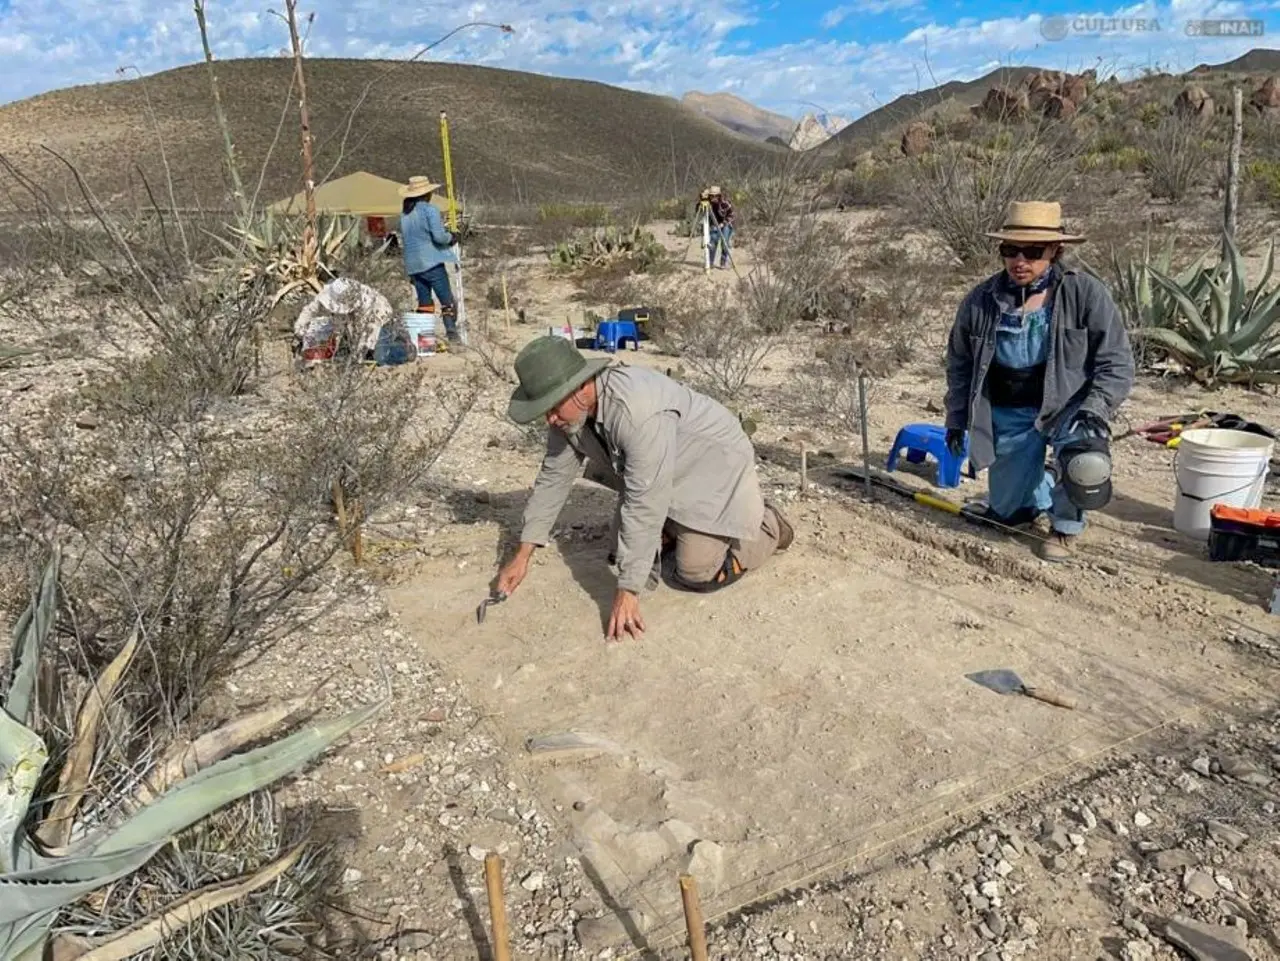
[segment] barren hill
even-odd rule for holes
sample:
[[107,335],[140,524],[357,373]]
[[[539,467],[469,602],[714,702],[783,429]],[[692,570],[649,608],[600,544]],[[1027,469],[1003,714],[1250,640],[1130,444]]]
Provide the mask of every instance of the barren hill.
[[[443,176],[439,112],[448,111],[456,185],[469,202],[594,200],[692,190],[713,164],[749,164],[782,151],[736,134],[668,98],[594,83],[470,65],[316,58],[306,62],[318,180],[363,169],[396,180],[418,173]],[[157,191],[163,183],[162,145],[175,179],[178,204],[220,205],[227,183],[205,64],[197,64],[134,80],[71,88],[0,106],[0,151],[56,194],[71,183],[67,168],[41,146],[47,146],[78,167],[100,198],[121,201],[140,192],[139,166]],[[261,199],[268,202],[301,189],[296,93],[272,151],[289,95],[292,65],[288,59],[240,59],[217,63],[221,92],[246,182],[256,183],[268,154]]]
[[729,93],[721,92],[710,94],[692,91],[683,96],[682,101],[686,106],[732,130],[760,141],[767,141],[769,137],[777,137],[785,142],[789,139],[796,125],[796,121],[783,115],[771,112]]

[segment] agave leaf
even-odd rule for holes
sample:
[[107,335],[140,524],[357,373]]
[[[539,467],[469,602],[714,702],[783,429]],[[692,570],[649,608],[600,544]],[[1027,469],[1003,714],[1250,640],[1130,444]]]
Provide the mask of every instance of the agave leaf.
[[1196,339],[1206,344],[1212,340],[1212,332],[1201,314],[1200,309],[1187,293],[1172,279],[1154,268],[1149,268],[1152,276],[1174,301]]
[[87,788],[99,741],[99,728],[106,709],[138,646],[140,630],[136,625],[129,640],[86,693],[77,714],[74,739],[66,762],[60,774],[57,797],[48,816],[39,827],[37,834],[46,847],[60,847],[68,842],[74,823],[74,816]]
[[19,922],[26,916],[60,908],[97,889],[137,870],[164,846],[165,839],[99,856],[54,859],[28,870],[8,873],[0,877],[0,925]]
[[32,713],[40,651],[54,622],[56,613],[56,596],[60,565],[60,551],[55,549],[45,568],[40,588],[20,617],[13,631],[12,680],[3,708],[15,720],[21,723],[29,721]]
[[1164,327],[1150,327],[1131,333],[1135,339],[1153,343],[1167,351],[1173,357],[1187,367],[1194,369],[1208,363],[1209,359],[1204,350],[1194,345],[1179,333]]
[[1224,278],[1211,283],[1209,310],[1210,328],[1213,332],[1211,347],[1219,350],[1229,337],[1233,314],[1230,307],[1232,295],[1228,289],[1229,281]]
[[59,913],[58,909],[51,909],[24,918],[20,921],[9,924],[0,924],[0,957],[7,961],[44,961],[46,954],[46,945],[49,932]]
[[1252,316],[1271,276],[1274,268],[1274,238],[1268,244],[1268,252],[1264,267],[1263,274],[1254,290],[1244,311],[1245,316]]
[[93,853],[103,855],[169,838],[225,805],[263,788],[301,768],[337,740],[378,713],[386,705],[383,701],[352,711],[342,716],[318,722],[287,737],[243,754],[223,760],[177,784],[106,837],[92,844]]
[[1280,320],[1280,287],[1278,287],[1254,311],[1244,324],[1233,331],[1229,339],[1229,346],[1239,352],[1247,351],[1254,347]]
[[184,778],[218,761],[247,744],[260,738],[302,711],[313,695],[307,694],[275,704],[261,710],[235,719],[191,741],[178,742],[170,748],[157,766],[144,779],[125,808],[131,810],[143,806]]
[[24,824],[36,786],[48,760],[47,748],[39,736],[14,719],[6,711],[0,711],[0,875],[18,869],[21,848],[25,845]]
[[1229,309],[1221,318],[1225,326],[1216,333],[1227,333],[1227,324],[1240,315],[1246,293],[1246,276],[1240,253],[1229,232],[1224,229],[1223,234],[1224,255],[1223,260],[1230,268],[1230,286]]

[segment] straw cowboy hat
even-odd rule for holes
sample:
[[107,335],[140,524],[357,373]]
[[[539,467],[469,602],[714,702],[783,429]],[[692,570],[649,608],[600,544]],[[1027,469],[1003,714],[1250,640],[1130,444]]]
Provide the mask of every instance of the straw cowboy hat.
[[710,196],[719,196],[722,192],[721,187],[717,186],[711,186],[707,192]]
[[1003,241],[1051,243],[1073,243],[1085,240],[1085,236],[1065,233],[1062,225],[1061,208],[1059,202],[1027,201],[1015,201],[1010,203],[1002,227],[997,231],[985,233],[989,237]]
[[609,358],[586,359],[568,339],[548,335],[533,340],[522,349],[513,363],[519,383],[509,401],[508,414],[517,424],[529,423],[544,415],[611,363]]
[[433,181],[429,178],[424,176],[411,176],[407,185],[401,187],[399,193],[402,198],[407,198],[424,196],[439,189],[442,185]]

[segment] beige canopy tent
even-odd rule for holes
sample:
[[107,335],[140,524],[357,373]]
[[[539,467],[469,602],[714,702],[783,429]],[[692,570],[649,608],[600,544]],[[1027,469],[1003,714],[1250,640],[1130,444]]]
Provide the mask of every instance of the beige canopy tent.
[[[398,218],[402,208],[402,199],[398,193],[402,183],[361,171],[325,183],[315,189],[316,211],[321,214],[370,217]],[[305,191],[270,205],[268,211],[275,214],[296,215],[304,213],[306,209]],[[446,214],[448,210],[448,198],[443,189],[432,196],[432,202]]]

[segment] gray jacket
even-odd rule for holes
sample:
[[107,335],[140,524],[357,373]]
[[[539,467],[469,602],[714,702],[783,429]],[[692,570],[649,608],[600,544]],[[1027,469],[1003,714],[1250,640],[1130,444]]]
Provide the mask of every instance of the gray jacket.
[[755,469],[755,451],[738,418],[718,403],[657,372],[619,364],[605,369],[597,377],[598,403],[596,422],[603,444],[589,425],[570,434],[550,427],[546,453],[524,513],[522,542],[544,546],[586,459],[623,479],[617,561],[620,571],[618,588],[638,592],[643,588],[660,547],[662,528],[667,519],[702,533],[746,540],[759,534],[765,508]]
[[[1136,371],[1125,326],[1106,287],[1091,275],[1067,268],[1054,289],[1051,321],[1053,329],[1045,375],[1043,403],[1035,427],[1045,433],[1055,428],[1060,417],[1077,406],[1109,422],[1132,388]],[[974,467],[982,470],[995,460],[991,406],[984,383],[995,352],[996,328],[1002,309],[999,272],[976,286],[960,305],[947,344],[946,427],[970,430],[969,455]],[[1016,306],[1005,300],[1004,309]]]

